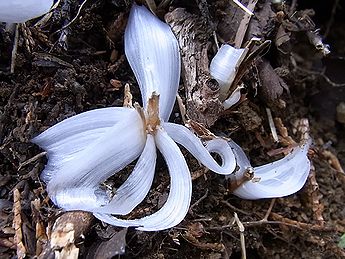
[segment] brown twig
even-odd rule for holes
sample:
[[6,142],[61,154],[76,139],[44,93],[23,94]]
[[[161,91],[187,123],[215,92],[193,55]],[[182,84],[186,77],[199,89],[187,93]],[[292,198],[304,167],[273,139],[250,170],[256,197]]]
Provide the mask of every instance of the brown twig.
[[253,168],[250,167],[244,172],[240,179],[238,179],[234,176],[230,176],[229,185],[228,183],[228,188],[230,192],[233,192],[243,184],[253,179],[254,177],[254,173]]
[[177,98],[177,102],[179,107],[180,112],[183,123],[185,124],[187,123],[187,119],[186,108],[185,104],[184,104],[182,99],[178,93],[176,97]]
[[266,221],[260,220],[256,221],[248,222],[243,222],[243,225],[246,227],[255,227],[265,225],[282,225],[284,226],[296,228],[302,230],[302,228],[294,224],[284,222],[280,221],[276,221],[268,220]]
[[16,59],[18,46],[19,38],[19,26],[17,23],[15,26],[15,35],[14,40],[13,47],[11,55],[11,56],[10,73],[14,73],[14,71],[16,63]]
[[263,221],[267,221],[269,216],[270,215],[276,200],[277,199],[273,198],[270,203],[270,205],[263,219],[261,220]]
[[48,153],[46,152],[42,152],[38,154],[31,158],[27,160],[22,163],[21,162],[18,168],[18,171],[22,169],[22,167],[23,167],[33,162],[46,155]]
[[296,9],[297,4],[297,0],[292,0],[289,11],[289,16],[292,16]]
[[323,215],[324,206],[320,201],[319,185],[318,184],[316,180],[315,172],[315,168],[312,164],[308,179],[306,187],[306,193],[308,198],[307,205],[310,206],[313,212],[313,216],[314,218],[320,226],[324,226],[324,219],[322,213]]
[[242,259],[246,259],[246,251],[245,240],[244,233],[245,229],[244,226],[241,221],[240,221],[236,212],[234,212],[234,218],[237,225],[239,229],[240,233],[241,252],[241,257]]
[[334,227],[323,226],[319,225],[306,223],[286,218],[276,213],[272,212],[271,213],[271,218],[279,222],[284,222],[282,223],[288,224],[297,228],[310,231],[321,231],[325,232],[332,231],[336,231],[336,228]]
[[206,191],[204,195],[198,200],[193,204],[190,206],[189,211],[190,212],[192,212],[192,209],[202,202],[203,200],[207,198],[209,191],[207,188]]
[[322,150],[322,155],[328,162],[333,168],[345,176],[344,174],[345,174],[344,170],[341,165],[337,156],[330,151],[328,150],[324,150],[323,152]]
[[200,169],[199,169],[195,171],[194,170],[191,174],[192,181],[193,181],[204,175],[208,172],[208,169],[206,168],[202,168]]
[[245,215],[250,215],[250,213],[241,209],[238,208],[232,205],[228,202],[224,200],[222,200],[221,203],[225,205],[234,211],[241,213]]
[[281,141],[283,145],[287,145],[287,146],[291,145],[295,145],[296,143],[289,135],[287,128],[286,128],[281,119],[282,118],[275,118],[274,120],[278,131],[281,137],[280,141]]
[[125,85],[124,92],[124,96],[123,107],[133,108],[132,95],[131,93],[129,84],[128,83]]
[[326,76],[324,71],[320,72],[319,71],[315,71],[299,67],[300,66],[297,66],[296,62],[292,62],[293,65],[294,63],[294,69],[300,72],[307,74],[319,76],[323,78],[327,83],[334,87],[344,87],[345,85],[345,83],[336,83],[331,80],[328,76]]
[[187,232],[181,236],[185,239],[185,240],[198,248],[202,250],[211,250],[221,252],[223,252],[225,249],[224,245],[220,243],[205,243],[201,242],[188,232]]
[[45,230],[45,228],[41,220],[40,211],[41,204],[40,199],[35,199],[35,200],[31,202],[31,208],[33,216],[33,223],[35,226],[36,247],[36,256],[39,256],[42,252],[44,244],[46,244],[48,239]]

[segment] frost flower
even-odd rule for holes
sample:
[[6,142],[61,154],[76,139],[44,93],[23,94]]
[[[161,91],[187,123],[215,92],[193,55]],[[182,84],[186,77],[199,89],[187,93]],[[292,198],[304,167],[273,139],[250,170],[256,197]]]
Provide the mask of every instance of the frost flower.
[[[131,11],[125,33],[125,54],[138,82],[141,91],[143,107],[136,105],[128,107],[114,107],[92,110],[67,119],[50,128],[32,140],[47,151],[48,162],[41,176],[42,180],[46,182],[48,195],[56,205],[66,210],[78,210],[91,211],[98,219],[113,225],[125,227],[135,227],[140,230],[153,231],[168,229],[180,223],[188,212],[191,199],[192,187],[190,172],[184,157],[176,143],[182,145],[206,167],[219,174],[228,175],[235,171],[234,178],[239,180],[246,170],[251,167],[248,159],[241,148],[232,141],[228,142],[220,138],[215,138],[204,143],[186,127],[167,122],[172,111],[178,89],[180,74],[180,58],[178,44],[169,26],[162,22],[145,8],[134,4]],[[245,182],[233,194],[246,199],[256,199],[286,196],[299,190],[304,185],[311,165],[306,155],[311,142],[307,142],[304,146],[296,148],[284,158],[273,163],[253,168],[255,181]],[[150,190],[154,177],[158,149],[166,161],[170,177],[170,192],[165,204],[156,212],[143,218],[127,220],[116,217],[128,214],[144,200]],[[107,179],[121,170],[138,158],[133,170],[125,182],[111,195],[101,186]],[[222,160],[221,166],[211,157],[210,152],[219,154]],[[219,60],[221,71],[226,66]],[[230,67],[230,72],[234,71],[235,67]]]
[[[125,53],[138,82],[142,95],[143,108],[137,107],[119,107],[98,109],[86,112],[67,119],[50,128],[32,140],[47,151],[48,163],[40,176],[47,184],[47,191],[52,201],[58,206],[67,210],[81,210],[93,212],[96,217],[107,223],[125,227],[134,226],[140,230],[155,231],[173,227],[183,220],[188,211],[191,199],[192,187],[190,174],[186,161],[176,143],[181,144],[203,164],[214,172],[225,175],[233,172],[236,166],[235,158],[231,148],[225,140],[217,138],[207,142],[206,146],[188,129],[183,126],[167,122],[173,108],[180,78],[180,58],[177,40],[168,26],[153,15],[144,7],[133,5],[125,33]],[[130,220],[119,219],[114,215],[124,215],[129,213],[147,196],[153,181],[157,156],[156,147],[161,152],[167,164],[170,176],[170,192],[166,202],[157,212],[143,218]],[[118,188],[112,197],[100,185],[107,179],[138,158],[136,165],[126,181]],[[209,153],[218,153],[222,159],[222,165],[218,164]]]

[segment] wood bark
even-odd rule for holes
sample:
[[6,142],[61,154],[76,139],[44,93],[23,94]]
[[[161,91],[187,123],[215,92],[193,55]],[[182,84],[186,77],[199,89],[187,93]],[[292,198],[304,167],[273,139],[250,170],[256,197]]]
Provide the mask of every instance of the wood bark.
[[178,8],[164,16],[166,21],[171,27],[178,40],[180,48],[182,60],[182,78],[185,89],[186,105],[188,118],[203,124],[207,127],[212,126],[218,118],[223,109],[222,105],[218,98],[219,94],[219,86],[216,80],[211,78],[209,72],[209,60],[207,55],[208,49],[208,40],[212,35],[212,31],[208,29],[207,24],[195,15],[189,13],[184,9]]

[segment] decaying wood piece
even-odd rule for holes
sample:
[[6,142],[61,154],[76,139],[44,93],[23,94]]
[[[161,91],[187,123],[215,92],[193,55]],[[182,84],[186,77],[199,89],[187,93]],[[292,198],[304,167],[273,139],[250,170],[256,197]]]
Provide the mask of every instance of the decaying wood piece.
[[54,254],[56,258],[78,258],[79,252],[79,248],[74,244],[78,239],[83,238],[88,231],[91,225],[94,218],[91,213],[80,211],[73,211],[65,213],[56,220],[52,229],[52,232],[50,236],[50,244],[48,244],[43,252],[38,258],[50,258]]
[[132,108],[133,106],[132,99],[132,95],[131,93],[129,84],[126,84],[125,87],[124,94],[124,98],[123,107],[125,107]]
[[185,89],[186,97],[187,116],[191,119],[203,124],[207,127],[212,126],[219,116],[223,109],[222,105],[218,98],[219,94],[219,86],[217,82],[209,76],[209,61],[207,55],[208,43],[208,39],[212,34],[212,32],[207,30],[207,25],[196,16],[189,13],[184,9],[178,8],[167,14],[165,18],[167,23],[172,27],[172,29],[178,40],[181,51],[182,63],[182,77]]

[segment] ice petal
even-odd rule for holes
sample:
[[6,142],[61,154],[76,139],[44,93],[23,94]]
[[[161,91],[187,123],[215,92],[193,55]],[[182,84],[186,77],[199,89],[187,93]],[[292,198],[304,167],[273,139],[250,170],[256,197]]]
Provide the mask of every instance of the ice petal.
[[235,171],[230,177],[232,176],[239,180],[240,179],[241,179],[245,172],[250,168],[252,168],[252,167],[248,158],[241,147],[238,145],[232,140],[228,141],[228,144],[232,149],[235,156],[237,167]]
[[159,108],[161,120],[168,120],[174,104],[179,83],[180,73],[180,59],[178,43],[169,26],[161,21],[143,6],[139,6],[134,4],[131,11],[125,33],[125,53],[130,65],[133,70],[139,84],[142,96],[143,106],[146,110],[148,100],[154,91],[160,95],[160,104]]
[[[59,160],[59,158],[47,169],[53,176],[47,186],[48,194],[57,206],[70,210],[75,209],[85,210],[82,203],[76,202],[74,208],[68,203],[70,198],[76,200],[75,195],[79,197],[84,196],[82,190],[86,190],[88,194],[93,195],[98,191],[98,195],[90,197],[94,199],[105,195],[100,195],[99,184],[103,182],[109,177],[123,168],[139,156],[144,147],[146,139],[146,134],[143,128],[142,118],[135,109],[130,109],[131,113],[119,123],[110,128],[100,137],[82,150],[72,155],[66,159]],[[87,200],[87,197],[82,197],[81,200]]]
[[[70,138],[78,134],[82,134],[91,130],[95,130],[99,132],[104,132],[108,128],[113,126],[124,117],[129,116],[127,115],[133,111],[131,109],[120,107],[111,107],[107,108],[104,108],[92,110],[70,117],[51,127],[39,135],[32,139],[32,142],[38,145],[44,149],[52,149],[59,146],[60,144],[69,143],[74,138]],[[94,136],[90,136],[91,140]],[[90,135],[86,133],[85,135]]]
[[254,167],[254,177],[259,179],[259,181],[247,181],[234,191],[234,194],[239,197],[245,199],[255,199],[279,197],[290,195],[300,190],[305,183],[308,177],[310,169],[310,162],[307,156],[311,141],[309,141],[301,147],[297,147],[289,154],[285,157],[277,161],[258,167]]
[[48,183],[53,175],[54,171],[58,171],[61,165],[74,158],[76,154],[101,137],[112,127],[123,118],[128,116],[133,113],[133,109],[119,107],[115,108],[111,107],[112,108],[105,108],[88,111],[66,119],[50,128],[45,131],[36,137],[31,141],[47,151],[47,155],[49,159],[41,178],[44,182]]

